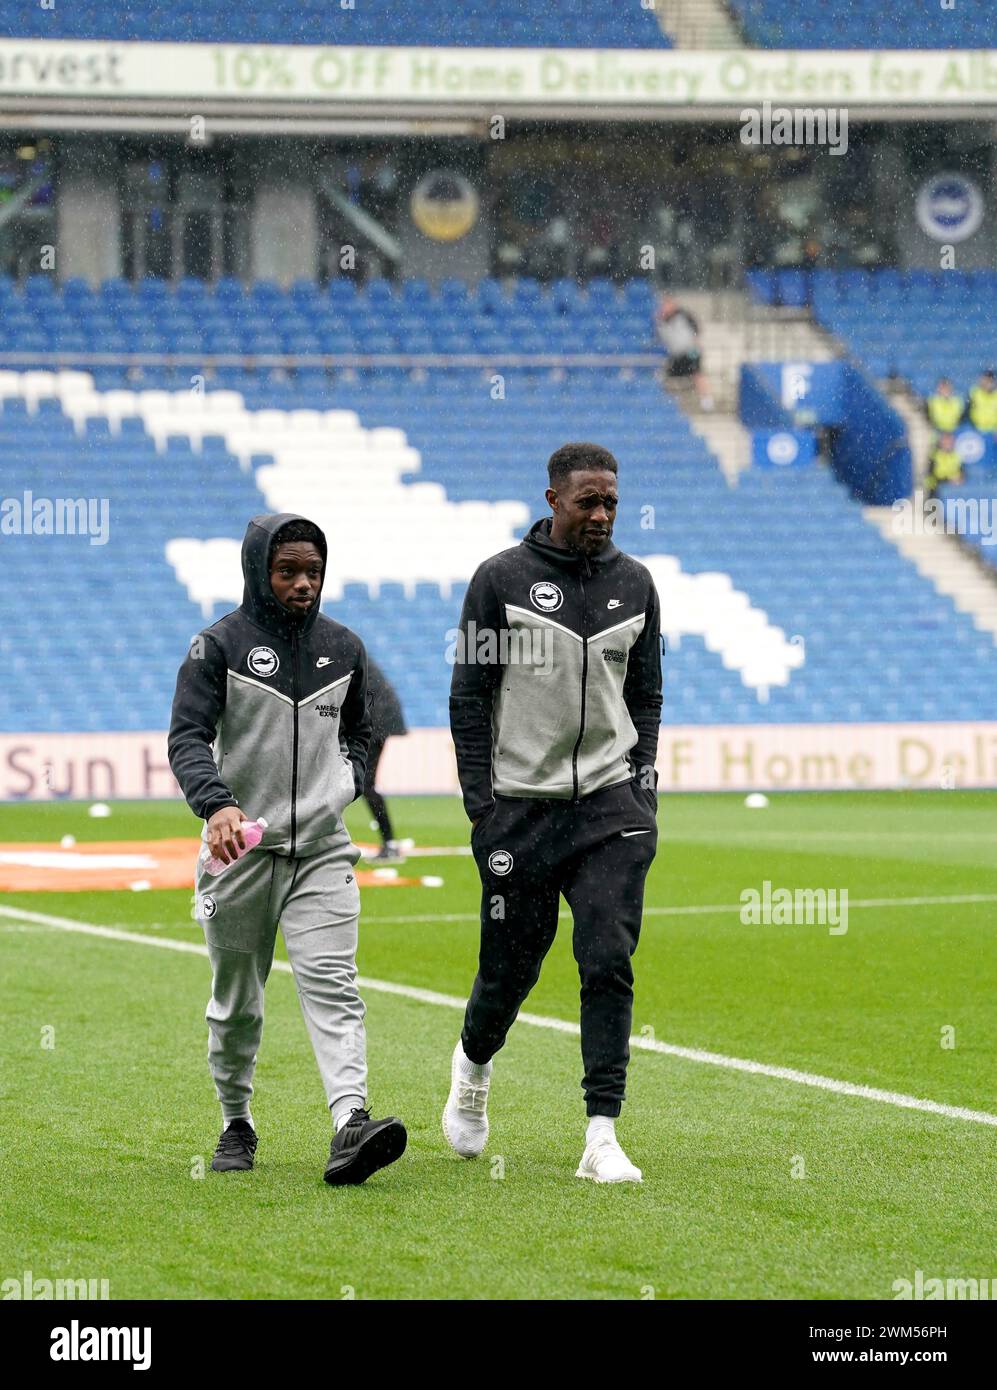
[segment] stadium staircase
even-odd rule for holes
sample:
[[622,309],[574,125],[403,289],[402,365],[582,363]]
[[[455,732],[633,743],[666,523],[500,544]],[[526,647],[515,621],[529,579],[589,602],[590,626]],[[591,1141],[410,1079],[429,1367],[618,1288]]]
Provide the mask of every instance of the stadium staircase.
[[911,561],[922,576],[933,584],[939,593],[951,599],[957,609],[971,618],[977,628],[990,634],[997,644],[997,576],[972,553],[962,546],[955,536],[930,532],[923,534],[902,534],[896,530],[896,517],[891,508],[864,508],[864,514],[886,540],[895,545],[901,554]]
[[834,336],[875,381],[897,378],[908,383],[918,399],[931,394],[941,373],[949,375],[964,395],[982,368],[997,362],[997,319],[992,311],[997,291],[997,270],[971,271],[887,268],[876,271],[848,269],[749,271],[745,277],[753,297],[762,304],[811,314],[816,325]]
[[676,48],[694,50],[743,48],[744,43],[736,24],[723,0],[657,0],[656,13],[660,24]]
[[905,425],[913,462],[915,479],[922,479],[927,470],[929,453],[934,434],[925,417],[921,402],[906,384],[887,379],[876,382],[881,391],[901,417]]
[[[769,307],[811,316],[816,330],[841,353],[861,366],[905,422],[917,481],[924,477],[933,434],[923,414],[922,398],[932,392],[940,374],[948,374],[965,394],[982,367],[997,358],[997,330],[990,307],[997,285],[995,271],[874,270],[787,270],[748,272],[753,299]],[[928,579],[981,629],[994,634],[997,593],[997,556],[978,531],[962,524],[945,533],[905,534],[894,531],[890,509],[867,509],[867,517]],[[939,500],[966,501],[973,498],[997,510],[997,483],[988,469],[969,464],[964,485],[939,489]]]
[[806,313],[759,303],[743,290],[676,291],[676,298],[699,321],[703,351],[704,371],[713,387],[714,410],[704,412],[689,378],[669,381],[667,386],[717,459],[726,477],[733,483],[750,462],[751,437],[738,418],[738,393],[741,369],[745,363],[769,361],[829,361],[840,355],[840,349],[814,325]]

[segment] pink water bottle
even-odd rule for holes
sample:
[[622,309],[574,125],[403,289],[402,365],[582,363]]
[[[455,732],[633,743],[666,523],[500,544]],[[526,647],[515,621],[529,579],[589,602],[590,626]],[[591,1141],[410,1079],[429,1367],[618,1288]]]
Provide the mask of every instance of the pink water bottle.
[[[261,817],[254,821],[243,821],[240,826],[246,847],[240,850],[236,844],[236,859],[240,858],[261,843],[264,832],[268,827],[268,822]],[[207,859],[204,865],[205,872],[212,876],[218,876],[231,866],[234,861],[225,862],[213,855]]]

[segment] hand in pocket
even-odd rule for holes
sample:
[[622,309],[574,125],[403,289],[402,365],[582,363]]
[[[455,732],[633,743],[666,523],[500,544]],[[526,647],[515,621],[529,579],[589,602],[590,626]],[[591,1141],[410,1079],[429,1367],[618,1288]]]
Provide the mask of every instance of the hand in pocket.
[[485,811],[472,823],[471,832],[471,838],[472,842],[480,830],[492,817],[495,811],[495,804],[493,803],[492,807]]

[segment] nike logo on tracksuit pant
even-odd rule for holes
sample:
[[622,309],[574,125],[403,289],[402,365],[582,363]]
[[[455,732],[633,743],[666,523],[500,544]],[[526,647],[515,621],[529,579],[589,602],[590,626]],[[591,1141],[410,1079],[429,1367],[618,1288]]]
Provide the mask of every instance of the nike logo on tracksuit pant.
[[629,780],[576,801],[495,796],[495,808],[474,827],[470,844],[482,880],[480,965],[466,1010],[461,1044],[470,1060],[483,1063],[502,1047],[521,1006],[538,979],[543,961],[556,935],[560,894],[568,901],[574,919],[573,947],[581,982],[581,1041],[584,1070],[583,1086],[588,1115],[619,1116],[624,1096],[632,1013],[633,981],[631,959],[639,940],[645,879],[657,846],[657,826],[650,796]]

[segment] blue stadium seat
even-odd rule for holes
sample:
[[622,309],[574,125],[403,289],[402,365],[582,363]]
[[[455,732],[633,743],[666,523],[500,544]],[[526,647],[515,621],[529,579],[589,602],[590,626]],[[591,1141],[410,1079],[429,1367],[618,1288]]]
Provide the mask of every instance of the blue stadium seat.
[[910,5],[901,0],[850,0],[847,5],[815,10],[809,6],[788,4],[783,0],[730,0],[730,6],[739,20],[748,42],[761,47],[797,49],[829,48],[842,49],[888,48],[892,49],[987,48],[993,45],[993,11],[987,0],[963,0],[944,8],[940,5]]
[[[476,369],[435,370],[421,380],[403,367],[346,374],[315,368],[285,374],[230,366],[211,376],[207,393],[238,391],[245,409],[355,411],[363,430],[400,429],[407,448],[400,486],[434,484],[451,505],[517,502],[543,513],[543,460],[568,437],[603,439],[621,459],[623,498],[616,539],[639,558],[675,557],[686,575],[722,573],[774,627],[805,638],[807,660],[764,699],[696,635],[679,632],[668,637],[665,720],[674,723],[919,719],[954,713],[945,693],[959,670],[958,718],[988,718],[997,676],[997,648],[865,521],[856,503],[827,471],[817,468],[776,475],[745,474],[733,490],[652,371],[509,369],[502,404],[492,400],[487,375]],[[191,633],[238,599],[215,603],[209,616],[192,600],[165,555],[171,540],[239,539],[246,518],[272,506],[272,456],[260,447],[241,464],[220,412],[191,437],[167,414],[158,428],[163,454],[141,418],[93,411],[81,435],[56,399],[31,412],[24,397],[7,395],[0,409],[0,450],[12,476],[38,496],[64,496],[70,478],[111,501],[112,537],[107,547],[81,546],[74,537],[53,537],[45,552],[54,594],[72,588],[72,617],[57,602],[24,610],[14,594],[0,594],[0,628],[66,677],[65,691],[45,682],[46,700],[37,699],[37,666],[13,659],[7,665],[9,696],[0,707],[0,729],[97,729],[162,727],[177,663]],[[0,278],[0,345],[6,349],[23,334],[63,331],[81,303],[96,301],[129,349],[153,336],[208,341],[345,343],[481,343],[487,331],[497,344],[549,343],[553,324],[585,339],[601,332],[612,353],[652,314],[650,285],[521,284],[509,292],[490,279],[465,296],[455,285],[434,293],[425,285],[331,286],[218,285],[108,282],[92,295],[84,286],[36,282],[30,290]],[[352,580],[325,610],[358,630],[399,684],[410,725],[446,723],[448,670],[439,658],[441,635],[453,626],[466,585],[463,578],[445,598],[439,582],[419,577],[413,591],[384,581],[379,598]],[[892,274],[879,282],[861,272],[813,277],[814,311],[854,343],[874,342],[879,356],[918,348],[906,318],[888,339],[882,305],[901,303],[915,325],[945,297],[976,299],[981,281]],[[185,391],[190,370],[144,367],[140,380],[115,367],[91,372],[96,392]],[[967,353],[989,329],[986,315],[966,317],[969,324]],[[972,494],[997,500],[991,477],[971,475]],[[84,629],[88,640],[77,663],[59,657]],[[153,627],[134,631],[135,604],[157,616]],[[641,526],[642,503],[655,504],[656,529]],[[778,282],[762,276],[754,283],[763,295]],[[105,679],[109,657],[120,680]],[[446,533],[426,548],[446,547]],[[983,559],[994,559],[976,535]]]

